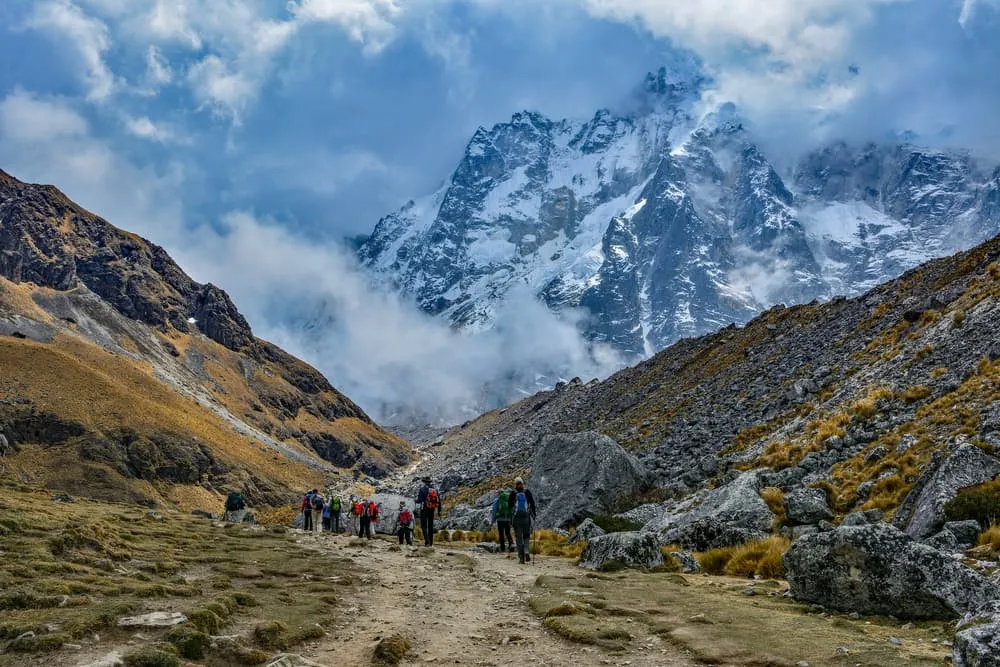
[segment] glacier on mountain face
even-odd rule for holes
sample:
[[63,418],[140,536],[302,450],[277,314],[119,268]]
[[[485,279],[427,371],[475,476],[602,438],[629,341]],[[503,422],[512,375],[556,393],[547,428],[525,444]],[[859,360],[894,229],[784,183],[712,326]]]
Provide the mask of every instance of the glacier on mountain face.
[[[567,314],[589,342],[613,347],[626,359],[644,358],[674,341],[747,321],[766,307],[860,293],[927,260],[972,245],[1000,231],[1000,167],[983,164],[960,152],[926,148],[906,143],[830,144],[801,157],[790,170],[777,170],[732,102],[706,108],[701,95],[711,83],[694,60],[682,57],[674,65],[647,76],[636,95],[618,111],[600,110],[587,120],[553,120],[535,112],[517,112],[510,121],[476,131],[453,174],[439,191],[412,201],[380,220],[358,255],[378,283],[413,300],[421,309],[455,328],[482,332],[498,327],[514,292],[531,294],[553,312]],[[513,371],[528,388],[574,372],[572,368]]]

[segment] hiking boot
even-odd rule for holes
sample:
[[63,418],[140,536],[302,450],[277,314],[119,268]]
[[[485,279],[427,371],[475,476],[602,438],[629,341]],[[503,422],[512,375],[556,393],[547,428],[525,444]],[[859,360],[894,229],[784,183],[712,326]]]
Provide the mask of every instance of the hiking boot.
[[519,555],[519,564],[525,564],[525,560],[524,556]]
[[525,560],[530,562],[531,558],[530,554],[525,554]]

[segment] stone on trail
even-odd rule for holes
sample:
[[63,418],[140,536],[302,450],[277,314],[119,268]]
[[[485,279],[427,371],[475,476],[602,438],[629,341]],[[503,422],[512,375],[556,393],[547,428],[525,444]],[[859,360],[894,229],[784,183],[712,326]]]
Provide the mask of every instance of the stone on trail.
[[898,618],[917,620],[954,618],[974,610],[992,600],[1000,599],[1000,587],[938,550],[917,542],[901,531],[887,524],[841,527],[832,531],[806,536],[793,543],[784,556],[784,564],[791,594],[795,598],[843,611],[854,611],[867,615],[892,615]]
[[119,651],[112,651],[112,652],[97,660],[92,662],[83,664],[81,667],[121,667],[123,664],[123,654]]
[[663,564],[664,558],[660,543],[655,534],[639,532],[609,533],[588,542],[581,558],[580,566],[595,569],[610,561],[618,561],[627,566],[651,569]]
[[308,659],[298,654],[279,654],[273,657],[271,661],[267,663],[267,667],[327,667],[329,666]]
[[144,615],[120,618],[117,622],[118,627],[133,627],[160,628],[171,627],[185,622],[189,619],[182,613],[178,612],[153,612]]
[[965,615],[958,624],[954,639],[952,660],[955,667],[1000,667],[1000,601],[993,601]]
[[561,528],[573,525],[588,517],[609,512],[618,497],[642,490],[648,485],[649,474],[639,461],[608,436],[590,431],[581,433],[548,435],[542,438],[533,458],[529,485],[539,509],[537,523],[538,527]]
[[589,541],[597,537],[604,536],[607,532],[589,518],[581,523],[575,530],[568,542],[571,544],[583,541]]
[[948,457],[931,464],[925,471],[896,513],[893,524],[917,539],[929,537],[940,531],[944,526],[946,520],[944,509],[947,503],[956,497],[960,489],[990,481],[1000,475],[1000,460],[988,454],[974,445],[960,443]]
[[680,565],[682,572],[686,574],[695,574],[701,572],[701,567],[694,554],[684,551],[676,551],[669,554],[677,560]]

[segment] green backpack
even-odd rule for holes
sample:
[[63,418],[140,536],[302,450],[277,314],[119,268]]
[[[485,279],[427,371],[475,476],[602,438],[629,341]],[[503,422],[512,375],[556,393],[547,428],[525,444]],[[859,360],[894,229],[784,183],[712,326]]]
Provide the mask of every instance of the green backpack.
[[330,504],[331,511],[338,514],[341,510],[341,500],[339,496],[334,496],[331,501]]
[[509,519],[512,517],[513,513],[510,507],[509,500],[512,492],[509,488],[501,491],[497,503],[496,517],[499,519]]

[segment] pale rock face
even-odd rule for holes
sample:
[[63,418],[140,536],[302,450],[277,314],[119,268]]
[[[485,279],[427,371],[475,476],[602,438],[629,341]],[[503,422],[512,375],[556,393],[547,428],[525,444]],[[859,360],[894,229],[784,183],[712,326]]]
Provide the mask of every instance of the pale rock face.
[[830,145],[807,155],[780,174],[731,102],[705,112],[699,100],[709,81],[693,58],[679,54],[675,63],[647,77],[637,97],[622,111],[601,110],[587,121],[553,120],[534,112],[518,112],[510,121],[476,131],[455,171],[439,191],[413,201],[383,218],[359,251],[362,261],[385,283],[413,298],[421,308],[461,328],[488,328],[513,290],[525,288],[555,311],[578,307],[591,314],[581,325],[588,339],[609,343],[629,357],[644,357],[683,337],[705,333],[734,322],[745,322],[767,306],[862,292],[925,261],[970,246],[1000,231],[1000,169],[992,171],[967,156],[904,144]]

